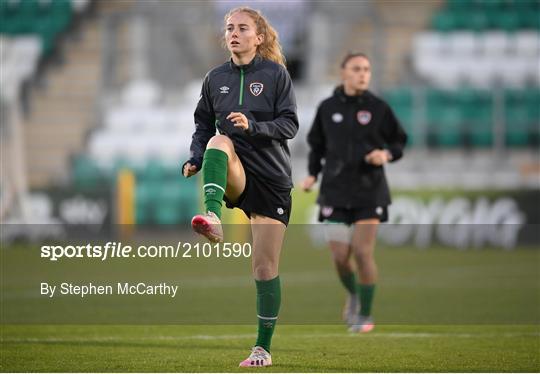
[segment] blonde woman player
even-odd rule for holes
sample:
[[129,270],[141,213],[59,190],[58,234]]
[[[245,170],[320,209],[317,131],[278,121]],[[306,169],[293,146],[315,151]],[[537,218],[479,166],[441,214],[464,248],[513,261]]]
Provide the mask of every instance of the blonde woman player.
[[205,77],[199,102],[195,112],[196,129],[193,135],[191,147],[191,157],[183,166],[183,174],[188,178],[202,170],[205,207],[207,211],[192,218],[192,229],[214,242],[223,242],[221,219],[222,201],[230,208],[239,207],[250,219],[253,242],[252,269],[257,291],[258,337],[249,357],[240,363],[241,367],[271,366],[270,344],[281,304],[281,290],[278,268],[280,253],[291,210],[291,165],[287,140],[293,138],[298,130],[295,95],[278,39],[277,33],[260,12],[246,7],[232,9],[225,17],[225,29],[224,42],[231,55],[230,61],[211,70]]

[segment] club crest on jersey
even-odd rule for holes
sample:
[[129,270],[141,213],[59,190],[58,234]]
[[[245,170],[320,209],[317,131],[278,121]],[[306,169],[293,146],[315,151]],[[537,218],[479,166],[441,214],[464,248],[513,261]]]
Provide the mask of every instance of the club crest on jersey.
[[258,82],[253,82],[255,83],[251,83],[249,87],[251,93],[255,96],[259,96],[263,91],[264,86],[263,84]]
[[368,111],[360,111],[358,112],[357,113],[357,118],[358,122],[362,125],[368,125],[372,117],[371,113]]

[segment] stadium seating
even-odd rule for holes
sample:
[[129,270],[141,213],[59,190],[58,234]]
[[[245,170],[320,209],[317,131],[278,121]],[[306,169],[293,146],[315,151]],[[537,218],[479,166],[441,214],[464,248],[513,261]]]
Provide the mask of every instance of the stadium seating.
[[[490,146],[494,144],[495,128],[503,128],[506,145],[513,147],[537,145],[540,125],[540,34],[540,0],[447,0],[441,9],[432,16],[431,29],[419,33],[414,37],[412,49],[412,66],[425,87],[425,106],[407,108],[406,104],[394,103],[396,111],[406,125],[411,115],[417,120],[424,121],[428,131],[426,143],[437,146],[457,146],[468,145],[476,147]],[[391,102],[394,94],[388,94]]]
[[88,141],[88,154],[79,156],[73,163],[73,175],[75,185],[90,188],[104,179],[109,183],[113,183],[119,170],[128,168],[133,171],[136,177],[136,221],[140,224],[175,224],[189,222],[198,205],[198,197],[196,192],[197,178],[186,179],[181,176],[180,163],[189,157],[186,153],[191,140],[189,135],[193,129],[193,107],[185,109],[165,106],[160,103],[161,90],[154,82],[146,80],[136,80],[127,85],[120,95],[121,101],[104,112],[103,126],[92,133]]
[[533,31],[518,32],[511,35],[498,31],[475,34],[461,31],[452,33],[424,32],[415,37],[413,48],[413,65],[418,75],[429,83],[439,87],[456,88],[464,84],[487,88],[497,85],[520,87],[530,84],[540,85],[540,77],[539,61],[540,53],[540,33]]
[[497,85],[505,87],[522,87],[526,85],[540,85],[540,0],[477,0],[473,1],[461,0],[448,0],[445,5],[432,17],[431,30],[418,34],[415,38],[413,48],[413,64],[418,75],[432,85],[448,88],[456,88],[464,84],[486,88]]
[[400,87],[392,90],[385,91],[383,95],[400,121],[401,124],[404,128],[408,135],[408,145],[417,145],[417,135],[414,127],[413,112],[413,103],[414,103],[412,91],[406,87]]
[[480,31],[485,31],[491,29],[503,30],[509,32],[513,32],[517,30],[524,29],[540,30],[540,3],[536,0],[517,0],[513,1],[497,0],[482,0],[478,1],[458,0],[448,0],[447,5],[434,16],[432,22],[432,29],[439,31],[446,32],[459,30]]
[[526,89],[524,90],[510,90],[506,91],[504,100],[506,129],[505,138],[508,145],[515,146],[520,146],[525,145],[530,142],[534,144],[538,145],[539,141],[540,125],[540,89]]
[[[383,96],[391,106],[407,131],[411,136],[411,144],[421,143],[421,135],[413,131],[418,124],[411,123],[416,119],[424,119],[428,130],[425,141],[432,146],[456,147],[468,144],[475,147],[493,146],[494,137],[495,121],[503,121],[504,137],[507,145],[512,147],[529,146],[535,146],[539,144],[540,121],[540,88],[509,89],[502,91],[491,91],[464,87],[458,90],[444,90],[433,88],[413,90],[405,87],[400,87],[392,90],[384,91]],[[500,112],[503,118],[497,118]],[[413,98],[417,95],[418,99]]]
[[199,197],[196,178],[185,179],[177,172],[175,177],[170,177],[166,179],[158,179],[148,178],[144,175],[137,179],[137,185],[135,193],[136,221],[137,224],[176,224],[189,222],[192,217],[197,212]]
[[85,155],[79,155],[72,160],[72,178],[73,184],[77,189],[85,191],[95,189],[105,181],[107,180],[107,177],[94,161]]
[[48,1],[32,0],[0,0],[0,33],[13,36],[34,34],[40,37],[43,47],[43,54],[47,55],[51,52],[54,46],[55,39],[62,31],[66,29],[71,21],[73,14],[73,7],[70,0],[52,0]]

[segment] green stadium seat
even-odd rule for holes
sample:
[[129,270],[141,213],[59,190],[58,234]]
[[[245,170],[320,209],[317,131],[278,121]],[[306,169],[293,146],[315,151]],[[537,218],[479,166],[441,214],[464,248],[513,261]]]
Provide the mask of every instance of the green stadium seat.
[[157,224],[178,224],[188,220],[191,216],[186,215],[184,210],[186,209],[191,212],[196,210],[196,205],[192,209],[188,208],[190,204],[188,199],[186,199],[186,193],[189,193],[189,185],[183,183],[183,180],[177,179],[180,181],[168,181],[161,184],[159,195],[156,198],[155,206],[156,208],[154,217]]
[[465,131],[468,137],[471,146],[476,147],[485,147],[492,146],[494,137],[493,124],[492,122],[477,122],[475,123],[469,123]]
[[523,106],[524,110],[527,114],[531,121],[540,122],[540,89],[536,88],[526,88],[528,89],[514,90],[507,90],[505,93],[505,107],[515,108]]
[[135,200],[136,204],[135,208],[136,220],[136,224],[155,224],[166,225],[183,224],[188,223],[198,210],[199,202],[197,178],[184,179],[180,176],[173,179],[170,178],[158,180],[138,180],[137,183]]
[[51,53],[54,48],[54,45],[57,34],[58,33],[57,28],[53,21],[49,19],[40,19],[39,22],[35,22],[32,26],[32,32],[37,34],[41,37],[42,45],[43,55],[47,55]]
[[162,225],[173,225],[182,223],[182,215],[181,211],[178,207],[167,204],[160,204],[156,206],[154,218],[154,223]]
[[72,16],[72,9],[71,4],[69,0],[57,0],[52,3],[51,8],[49,13],[52,17],[52,21],[58,31],[64,30],[69,24],[71,20]]
[[468,121],[473,123],[484,122],[492,122],[493,104],[493,99],[492,94],[488,91],[465,89],[463,89],[455,93],[456,97],[456,101],[462,113],[463,118]]
[[151,223],[152,211],[152,196],[155,196],[158,190],[158,184],[146,183],[137,181],[135,192],[135,220],[136,224],[141,225],[147,224]]
[[441,110],[438,117],[437,121],[433,122],[432,124],[434,132],[434,139],[436,144],[443,147],[454,147],[462,144],[462,124],[463,120],[459,109],[454,107],[449,107]]
[[489,29],[503,30],[508,32],[512,32],[522,29],[529,29],[540,30],[540,1],[536,0],[447,0],[446,7],[439,11],[432,17],[431,24],[432,29],[442,32],[449,32],[462,29],[477,31],[483,31]]
[[510,146],[524,146],[533,144],[538,141],[540,122],[540,89],[536,88],[530,88],[519,90],[507,90],[505,93],[505,111],[506,129],[505,133],[506,143]]
[[533,123],[525,106],[515,106],[506,108],[506,113],[505,117],[506,121],[505,138],[507,146],[527,146],[531,141],[530,137],[533,127],[531,123]]
[[474,6],[476,9],[485,10],[499,10],[503,9],[506,5],[507,4],[507,0],[472,0],[471,2]]
[[491,92],[468,89],[464,89],[455,93],[458,106],[463,120],[464,130],[471,146],[488,146],[493,144],[493,102]]
[[394,89],[383,92],[383,97],[392,107],[393,105],[400,106],[400,105],[407,106],[412,106],[413,99],[411,90],[407,87],[394,88]]
[[454,12],[448,11],[440,11],[432,18],[432,28],[438,31],[443,32],[453,31],[460,28],[460,21]]
[[413,99],[411,89],[407,87],[396,88],[383,92],[383,96],[408,134],[409,140],[408,144],[410,145],[415,143],[415,136],[412,131],[413,125]]
[[42,51],[43,55],[47,55],[52,52],[57,35],[68,27],[72,17],[72,6],[70,0],[53,0],[49,2],[37,0],[30,0],[12,1],[0,0],[0,33],[11,35],[15,35],[38,34],[42,40],[43,46]]
[[7,1],[1,0],[0,1],[0,17],[3,17],[8,14],[9,10],[9,4]]
[[429,124],[437,120],[440,112],[446,108],[454,106],[453,96],[444,91],[436,89],[431,89],[427,88],[426,91],[426,118]]
[[483,11],[474,11],[467,14],[461,14],[461,18],[463,21],[463,28],[474,31],[483,31],[489,28],[490,21],[488,15]]
[[521,25],[519,16],[517,12],[513,10],[503,10],[489,13],[490,23],[491,28],[496,29],[501,29],[507,32],[513,32],[519,29]]
[[419,135],[415,133],[414,123],[412,119],[413,115],[412,110],[408,110],[408,113],[396,113],[401,125],[407,134],[408,139],[407,140],[407,145],[410,146],[419,144]]
[[533,11],[524,12],[520,12],[519,14],[521,27],[525,29],[528,29],[540,31],[540,11],[536,10],[531,10]]
[[72,180],[75,187],[82,190],[93,190],[103,185],[106,181],[106,177],[105,175],[93,160],[85,155],[79,155],[73,160],[72,167]]
[[406,126],[410,126],[413,122],[413,110],[411,106],[398,106],[396,105],[391,107],[394,113],[399,120],[402,125]]
[[474,2],[470,0],[447,0],[446,5],[446,9],[450,10],[451,11],[465,11],[469,10],[474,6]]
[[115,176],[116,175],[123,169],[135,170],[134,164],[129,160],[121,157],[115,159],[112,164],[112,172]]
[[512,9],[518,10],[520,12],[527,12],[540,10],[540,2],[537,0],[505,0],[506,4],[507,4],[507,8]]
[[39,14],[41,6],[40,7],[40,2],[37,0],[23,0],[25,1],[20,1],[18,4],[18,13],[23,16],[26,17],[30,18],[34,18]]
[[155,159],[149,159],[145,166],[141,171],[140,176],[141,179],[147,181],[157,181],[162,180],[170,176],[170,172],[168,168],[159,160]]

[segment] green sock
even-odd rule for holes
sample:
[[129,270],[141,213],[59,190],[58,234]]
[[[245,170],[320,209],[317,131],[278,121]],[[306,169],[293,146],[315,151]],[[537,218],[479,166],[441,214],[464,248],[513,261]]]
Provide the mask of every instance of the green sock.
[[361,306],[360,315],[363,316],[370,316],[371,314],[372,301],[374,296],[375,286],[374,284],[366,285],[362,284],[358,284],[358,292]]
[[227,169],[228,157],[226,153],[220,150],[211,148],[206,150],[204,154],[202,167],[203,181],[203,186],[205,198],[204,203],[207,211],[211,211],[221,218],[221,212],[222,202],[225,191],[227,180]]
[[274,330],[276,324],[281,302],[281,289],[279,275],[275,278],[267,281],[260,281],[256,280],[257,298],[258,331],[257,341],[255,345],[263,347],[266,351],[270,352],[271,341]]
[[350,272],[350,273],[343,274],[339,274],[340,279],[343,285],[347,290],[350,294],[356,294],[356,280],[354,272]]

